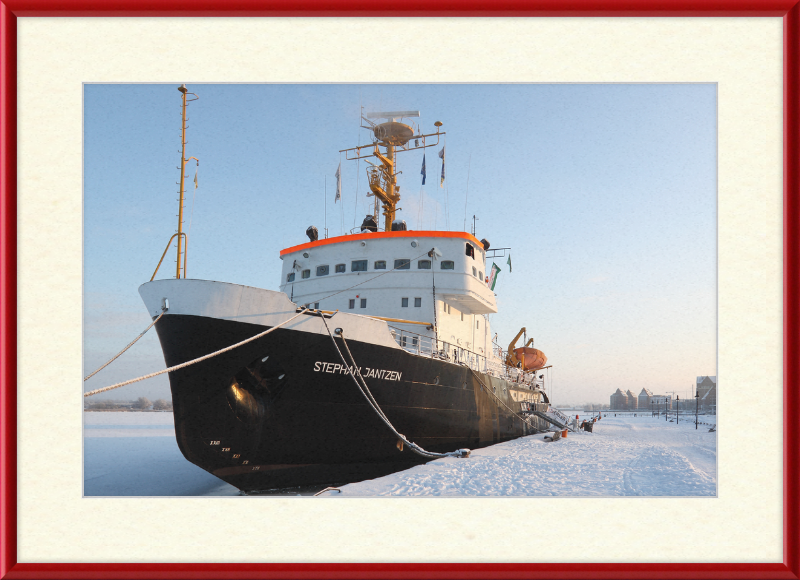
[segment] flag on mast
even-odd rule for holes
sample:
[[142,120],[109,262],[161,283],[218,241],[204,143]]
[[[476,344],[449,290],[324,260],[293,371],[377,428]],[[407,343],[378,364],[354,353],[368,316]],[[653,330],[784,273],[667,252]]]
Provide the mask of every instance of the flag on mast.
[[438,155],[442,160],[442,165],[440,181],[440,187],[443,187],[443,185],[445,178],[445,147],[444,145],[441,151],[440,151]]
[[424,153],[421,171],[422,179],[422,185],[425,185],[426,179],[426,166],[425,155]]
[[489,280],[488,284],[489,284],[491,290],[494,290],[497,281],[497,277],[501,269],[493,262],[491,272],[489,276]]
[[340,198],[341,200],[341,161],[340,163],[335,174],[335,176],[337,179],[337,186],[335,200],[335,204]]
[[510,253],[508,257],[507,263],[509,266],[509,272],[513,271],[512,270],[512,266]]
[[196,168],[196,173],[194,179],[194,188],[197,189],[198,187],[198,171]]

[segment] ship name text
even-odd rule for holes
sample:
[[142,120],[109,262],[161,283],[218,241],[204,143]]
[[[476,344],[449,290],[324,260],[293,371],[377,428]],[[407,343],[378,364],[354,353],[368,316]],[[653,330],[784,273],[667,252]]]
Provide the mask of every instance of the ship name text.
[[[402,373],[397,371],[392,371],[384,369],[373,369],[369,367],[358,367],[358,372],[365,378],[374,378],[392,381],[400,381]],[[321,372],[335,374],[346,374],[354,372],[354,367],[344,365],[339,363],[321,362],[317,361],[314,365],[314,372]]]

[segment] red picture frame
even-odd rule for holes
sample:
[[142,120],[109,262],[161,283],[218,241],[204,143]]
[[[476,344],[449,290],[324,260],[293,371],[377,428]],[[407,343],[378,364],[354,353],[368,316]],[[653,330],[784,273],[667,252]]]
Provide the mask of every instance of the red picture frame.
[[[800,0],[497,0],[491,3],[475,0],[398,0],[390,11],[375,9],[376,3],[363,0],[273,0],[267,3],[254,0],[194,0],[187,11],[185,2],[162,0],[156,3],[137,0],[8,0],[0,3],[0,139],[0,312],[0,398],[2,427],[0,433],[0,578],[282,578],[666,578],[800,578],[800,516],[800,490],[798,486],[798,433],[794,425],[800,413],[800,367],[799,320],[800,190],[799,186],[800,138]],[[784,128],[784,296],[784,325],[783,538],[783,563],[725,563],[473,564],[374,564],[340,563],[255,564],[17,563],[17,498],[16,409],[17,303],[16,284],[17,154],[16,143],[17,17],[74,16],[293,16],[637,16],[766,16],[783,18]]]

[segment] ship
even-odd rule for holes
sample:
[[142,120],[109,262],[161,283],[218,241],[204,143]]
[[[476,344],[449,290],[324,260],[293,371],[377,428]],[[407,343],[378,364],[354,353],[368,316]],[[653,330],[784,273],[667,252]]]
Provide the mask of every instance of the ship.
[[[468,458],[469,451],[561,426],[542,384],[541,363],[531,364],[533,357],[509,347],[510,357],[493,339],[488,316],[499,312],[485,264],[492,251],[486,239],[478,240],[474,232],[411,230],[396,215],[400,198],[396,165],[403,152],[440,146],[444,134],[441,121],[427,134],[412,123],[417,111],[361,112],[361,122],[372,134],[371,143],[339,151],[349,160],[366,159],[369,186],[375,209],[359,227],[342,236],[320,238],[316,226],[306,228],[307,241],[280,249],[283,270],[276,290],[186,277],[187,236],[183,230],[184,172],[192,157],[186,158],[186,105],[198,97],[182,85],[181,171],[178,225],[151,279],[138,290],[153,321],[167,366],[186,365],[169,373],[177,445],[186,459],[246,493],[307,486],[338,485],[386,475],[444,456]],[[164,256],[177,237],[177,255],[175,277],[155,279]]]

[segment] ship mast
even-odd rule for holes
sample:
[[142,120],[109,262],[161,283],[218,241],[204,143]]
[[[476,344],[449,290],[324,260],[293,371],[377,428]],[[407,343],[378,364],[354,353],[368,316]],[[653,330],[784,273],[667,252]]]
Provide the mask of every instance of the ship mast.
[[[417,134],[412,126],[399,122],[403,117],[419,117],[419,111],[397,111],[393,112],[377,112],[362,114],[361,119],[368,124],[361,127],[373,130],[374,139],[373,143],[339,151],[345,153],[348,160],[365,159],[375,157],[380,164],[370,162],[367,171],[371,195],[382,202],[385,231],[390,231],[398,209],[397,205],[400,200],[399,188],[397,181],[396,161],[397,153],[437,146],[441,135],[446,134],[439,131],[443,123],[435,122],[436,133],[424,134]],[[378,124],[370,119],[385,119],[388,121]],[[372,148],[372,153],[361,155],[362,150]],[[428,144],[426,139],[435,137],[436,141]],[[409,144],[413,138],[414,145]]]
[[[199,99],[197,94],[189,92],[184,83],[178,89],[182,95],[182,104],[181,143],[182,147],[181,152],[179,191],[179,203],[178,226],[177,232],[171,237],[151,278],[151,282],[155,277],[171,244],[173,239],[177,237],[176,279],[186,278],[186,262],[188,247],[188,240],[186,234],[182,229],[183,223],[184,196],[185,194],[185,166],[188,161],[194,159],[199,166],[199,160],[195,157],[185,158],[187,120],[186,113],[187,107],[187,103]],[[187,95],[192,95],[196,98],[191,99],[187,99]],[[181,256],[183,253],[183,267],[181,267]]]
[[[189,93],[184,83],[178,89],[182,94],[182,116],[181,139],[182,148],[181,153],[179,205],[177,243],[176,278],[181,278],[181,254],[182,240],[185,236],[182,231],[185,185],[185,168],[186,162],[192,159],[198,160],[193,157],[185,159],[186,137],[186,117],[187,103],[200,98],[194,93]],[[186,240],[184,247],[184,255],[183,276],[185,279],[186,271],[186,258],[185,253],[188,248],[188,240]],[[196,99],[187,99],[188,94],[194,95]]]

